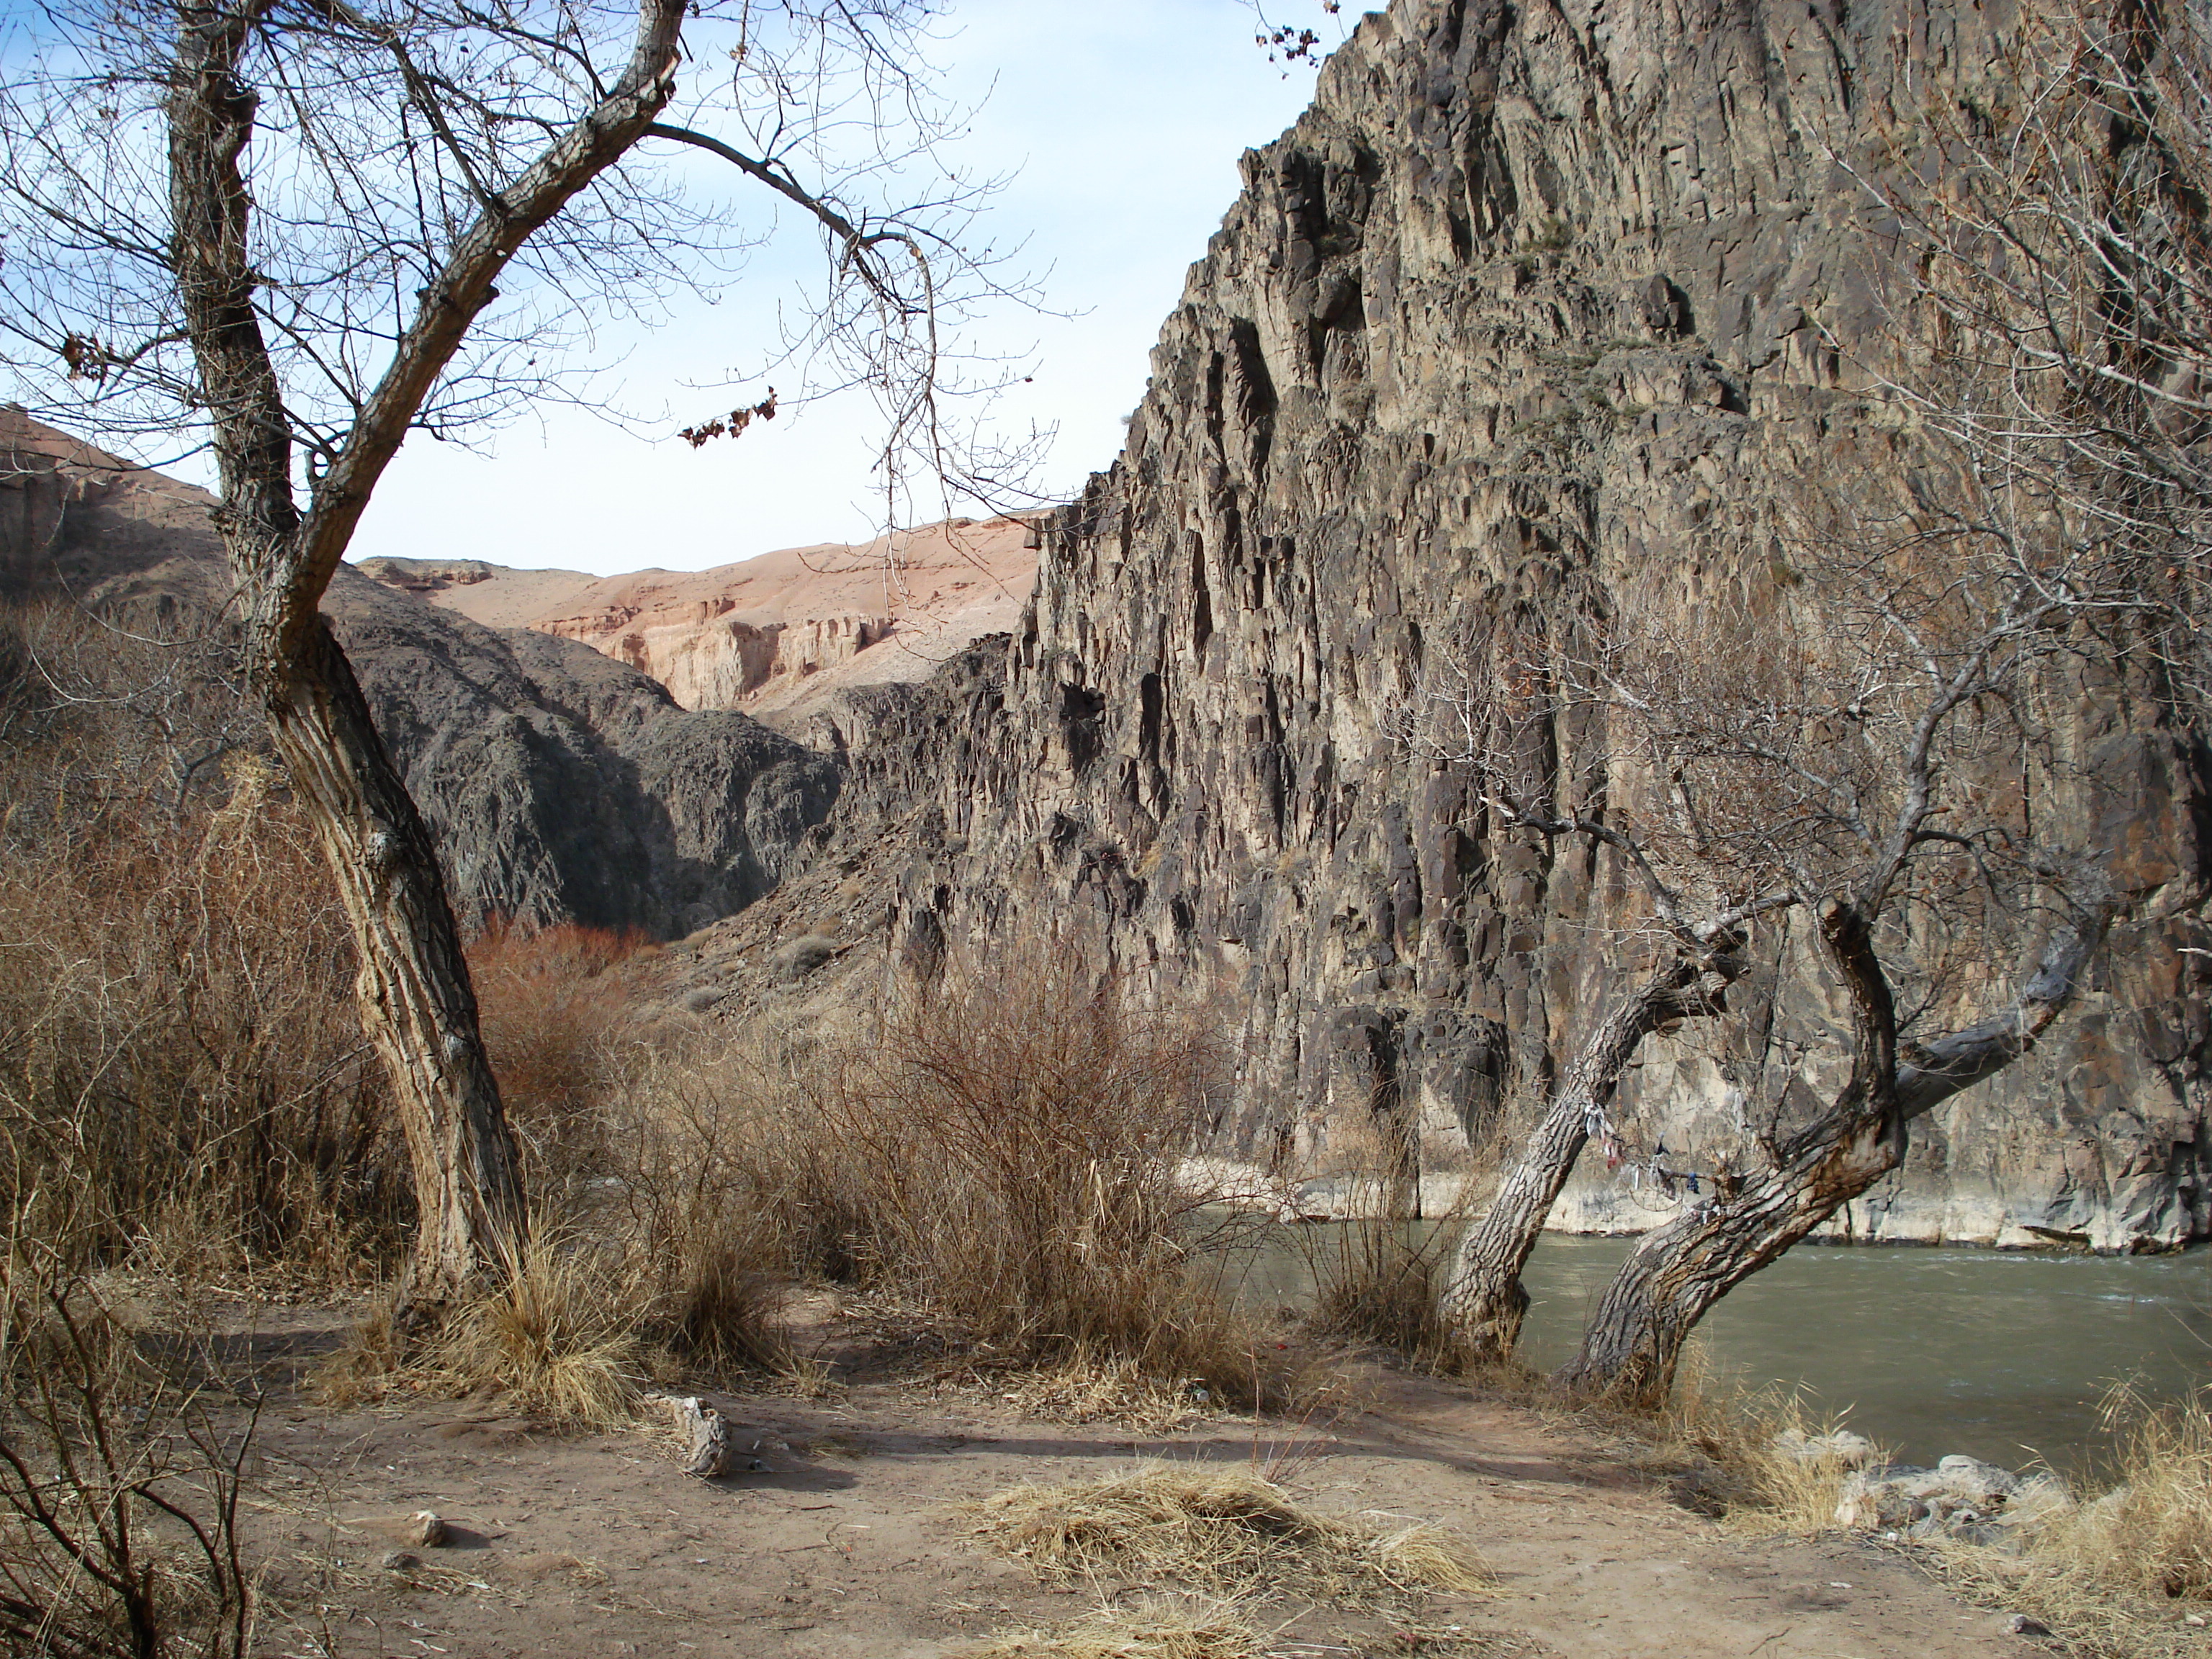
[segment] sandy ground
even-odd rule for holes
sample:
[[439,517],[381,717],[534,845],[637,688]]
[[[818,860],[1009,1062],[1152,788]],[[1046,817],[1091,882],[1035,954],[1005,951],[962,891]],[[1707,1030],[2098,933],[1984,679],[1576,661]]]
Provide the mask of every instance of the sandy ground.
[[[1289,1601],[1264,1610],[1277,1653],[1313,1659],[1418,1651],[1663,1659],[1707,1655],[1781,1659],[1933,1659],[2041,1650],[1933,1585],[1896,1554],[1842,1540],[1815,1543],[1741,1539],[1669,1502],[1663,1486],[1609,1449],[1468,1389],[1349,1361],[1361,1407],[1326,1425],[1218,1415],[1170,1435],[1036,1420],[973,1378],[872,1376],[865,1359],[823,1397],[704,1391],[738,1422],[760,1469],[708,1483],[681,1474],[672,1437],[653,1429],[565,1437],[489,1401],[408,1399],[332,1413],[302,1397],[287,1381],[339,1339],[333,1314],[285,1314],[234,1340],[267,1379],[251,1534],[293,1621],[270,1620],[265,1651],[303,1654],[779,1656],[950,1656],[994,1630],[1066,1620],[1106,1600],[1178,1589],[1117,1583],[1053,1590],[970,1539],[957,1505],[1019,1485],[1089,1479],[1151,1458],[1258,1465],[1319,1508],[1378,1511],[1446,1524],[1472,1539],[1498,1574],[1493,1598],[1438,1597],[1419,1611],[1387,1619]],[[391,1568],[406,1515],[428,1508],[447,1519],[454,1541]],[[1430,1645],[1407,1634],[1453,1628],[1496,1638],[1480,1646]]]

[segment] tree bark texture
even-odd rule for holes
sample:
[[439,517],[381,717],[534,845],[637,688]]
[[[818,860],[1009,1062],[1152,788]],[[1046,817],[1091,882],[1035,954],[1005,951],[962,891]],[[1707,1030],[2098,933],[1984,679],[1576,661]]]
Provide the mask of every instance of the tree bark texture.
[[1552,1209],[1588,1140],[1591,1120],[1610,1104],[1629,1062],[1647,1035],[1680,1020],[1723,1012],[1727,986],[1743,971],[1733,939],[1718,948],[1697,951],[1679,950],[1632,993],[1613,1003],[1571,1063],[1547,1113],[1522,1146],[1520,1155],[1480,1221],[1466,1234],[1442,1298],[1442,1310],[1463,1338],[1470,1364],[1498,1364],[1515,1351],[1528,1299],[1520,1278]]
[[373,722],[368,701],[326,622],[319,617],[295,672],[270,708],[276,744],[293,786],[315,823],[357,943],[359,1006],[366,1032],[392,1083],[414,1176],[418,1230],[399,1301],[418,1318],[429,1319],[487,1274],[502,1278],[513,1268],[524,1222],[523,1194],[501,1097],[478,1034],[477,1003],[431,836]]
[[1917,1047],[1898,1043],[1889,987],[1870,943],[1870,931],[1854,908],[1838,905],[1821,919],[1824,942],[1844,977],[1855,1032],[1852,1068],[1833,1107],[1782,1147],[1773,1168],[1742,1180],[1642,1238],[1601,1298],[1577,1356],[1559,1374],[1570,1390],[1636,1408],[1655,1409],[1670,1392],[1683,1345],[1700,1318],[1735,1285],[1767,1265],[1900,1164],[1907,1149],[1909,1121],[2025,1054],[2073,997],[2084,966],[2101,939],[2109,912],[2100,905],[2087,923],[2054,938],[2032,979],[2010,1008],[1961,1031]]
[[419,1329],[485,1273],[503,1273],[514,1261],[524,1218],[520,1183],[503,1103],[482,1043],[466,963],[431,837],[374,727],[367,701],[318,605],[377,483],[514,254],[574,195],[632,146],[673,94],[683,0],[641,0],[636,42],[624,74],[461,232],[302,514],[294,495],[294,429],[256,307],[249,229],[252,200],[240,161],[253,133],[258,98],[241,72],[271,0],[182,7],[167,109],[172,266],[214,436],[221,482],[216,520],[240,592],[249,676],[270,714],[278,750],[330,860],[357,942],[363,1026],[390,1077],[414,1171],[421,1225],[400,1300],[404,1325]]

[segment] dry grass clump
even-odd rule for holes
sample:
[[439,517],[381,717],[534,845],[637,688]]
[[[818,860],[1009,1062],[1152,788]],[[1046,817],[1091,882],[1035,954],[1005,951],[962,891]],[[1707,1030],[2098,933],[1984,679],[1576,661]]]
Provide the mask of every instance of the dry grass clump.
[[1656,1433],[1652,1452],[1660,1462],[1688,1466],[1677,1483],[1677,1494],[1692,1508],[1723,1516],[1733,1529],[1754,1535],[1787,1534],[1810,1537],[1832,1529],[1844,1483],[1856,1467],[1889,1461],[1879,1448],[1869,1448],[1856,1458],[1843,1449],[1844,1419],[1840,1415],[1812,1416],[1801,1393],[1773,1387],[1746,1394],[1719,1385],[1700,1349],[1686,1353],[1667,1408],[1648,1425]]
[[428,1376],[448,1391],[462,1395],[489,1388],[505,1395],[517,1409],[565,1426],[611,1427],[633,1416],[641,1372],[634,1278],[619,1261],[582,1242],[540,1225],[525,1245],[511,1275],[451,1315],[428,1358]]
[[1386,1604],[1431,1590],[1472,1592],[1488,1588],[1491,1575],[1470,1546],[1438,1528],[1391,1517],[1326,1515],[1299,1503],[1282,1488],[1249,1468],[1146,1463],[1127,1474],[1058,1486],[1020,1486],[972,1507],[975,1533],[1003,1553],[1024,1559],[1042,1579],[1063,1582],[1112,1577],[1195,1589],[1227,1598],[1258,1594],[1289,1594],[1345,1606]]
[[1026,1627],[997,1633],[981,1644],[960,1650],[961,1659],[1261,1659],[1269,1645],[1261,1632],[1233,1605],[1148,1601],[1133,1607],[1103,1606],[1076,1619],[1048,1627]]
[[2126,1384],[2111,1390],[2103,1403],[2102,1426],[2112,1439],[2118,1483],[2102,1497],[2041,1521],[2008,1550],[1953,1544],[1931,1553],[1930,1568],[1965,1595],[2027,1613],[2050,1627],[2069,1651],[2087,1659],[2154,1659],[2205,1651],[2206,1632],[2183,1622],[2188,1614],[2212,1614],[2212,1387],[2200,1389],[2188,1399],[2160,1405]]

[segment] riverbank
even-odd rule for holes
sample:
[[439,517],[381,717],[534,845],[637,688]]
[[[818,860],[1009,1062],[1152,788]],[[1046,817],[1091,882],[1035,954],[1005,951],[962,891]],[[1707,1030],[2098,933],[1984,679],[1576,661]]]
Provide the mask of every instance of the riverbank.
[[[477,1656],[660,1654],[752,1659],[951,1659],[1000,1632],[1054,1627],[1097,1607],[1154,1607],[1184,1586],[1112,1575],[1073,1586],[1040,1583],[1024,1563],[985,1547],[960,1506],[1018,1486],[1091,1480],[1147,1462],[1260,1472],[1315,1510],[1437,1526],[1467,1540],[1489,1565],[1492,1589],[1361,1613],[1273,1595],[1243,1609],[1274,1653],[1308,1658],[1419,1652],[1498,1659],[1679,1659],[1685,1654],[1758,1654],[1761,1659],[1946,1659],[2047,1651],[1930,1580],[1897,1552],[1858,1539],[1753,1539],[1680,1506],[1677,1474],[1635,1444],[1458,1383],[1407,1375],[1360,1356],[1323,1357],[1333,1386],[1302,1419],[1203,1412],[1164,1432],[1040,1414],[1012,1378],[948,1353],[918,1362],[910,1334],[824,1302],[801,1320],[813,1393],[708,1390],[744,1442],[740,1471],[713,1481],[683,1475],[675,1443],[648,1416],[624,1432],[564,1435],[488,1397],[457,1402],[398,1392],[372,1406],[326,1410],[301,1389],[301,1378],[343,1335],[337,1310],[234,1311],[228,1344],[256,1356],[264,1391],[247,1543],[270,1567],[267,1651],[392,1650]],[[448,1545],[419,1548],[404,1534],[422,1510],[442,1519]]]
[[[2178,1400],[2212,1376],[2212,1249],[2137,1258],[1886,1247],[1801,1247],[1737,1287],[1701,1323],[1698,1340],[1711,1369],[1743,1387],[1803,1390],[1815,1415],[1836,1415],[1909,1462],[1927,1463],[1959,1453],[2012,1468],[2037,1461],[2074,1473],[2094,1463],[2100,1401],[2112,1382],[2133,1378],[2154,1399]],[[1632,1240],[1545,1234],[1523,1276],[1531,1296],[1521,1358],[1545,1371],[1571,1357],[1588,1310],[1632,1246]],[[1247,1306],[1306,1305],[1317,1262],[1327,1263],[1340,1223],[1310,1223],[1243,1234],[1222,1271]]]

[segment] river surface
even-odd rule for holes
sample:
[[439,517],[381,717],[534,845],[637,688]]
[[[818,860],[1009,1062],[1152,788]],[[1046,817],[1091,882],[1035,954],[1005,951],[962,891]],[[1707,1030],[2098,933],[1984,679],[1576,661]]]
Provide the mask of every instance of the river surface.
[[[2099,1458],[2098,1403],[2113,1382],[2134,1377],[2148,1395],[2169,1400],[2212,1382],[2212,1249],[2134,1259],[1965,1249],[1802,1246],[1740,1285],[1704,1319],[1698,1331],[1710,1367],[1731,1383],[1803,1388],[1814,1414],[1845,1413],[1848,1425],[1915,1464],[1960,1452],[2012,1468],[2037,1458],[2067,1470]],[[1546,1235],[1524,1279],[1532,1299],[1522,1357],[1547,1370],[1571,1355],[1585,1316],[1631,1247],[1630,1239]],[[1298,1304],[1311,1294],[1312,1260],[1331,1260],[1337,1223],[1270,1228],[1231,1255],[1241,1299],[1255,1305]]]

